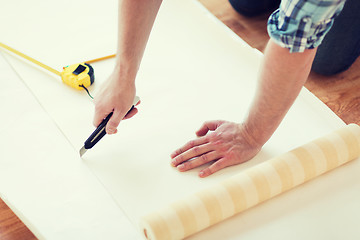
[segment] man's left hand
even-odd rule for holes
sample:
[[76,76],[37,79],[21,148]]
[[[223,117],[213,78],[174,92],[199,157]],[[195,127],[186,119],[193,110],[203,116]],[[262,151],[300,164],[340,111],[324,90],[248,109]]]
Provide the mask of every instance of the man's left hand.
[[262,145],[255,142],[254,139],[242,124],[219,120],[217,121],[213,121],[205,122],[202,126],[196,133],[198,138],[187,143],[182,147],[174,151],[171,155],[172,160],[171,164],[181,172],[189,170],[207,163],[213,162],[209,167],[202,169],[199,173],[199,177],[206,177],[226,167],[242,163],[252,159],[261,149]]

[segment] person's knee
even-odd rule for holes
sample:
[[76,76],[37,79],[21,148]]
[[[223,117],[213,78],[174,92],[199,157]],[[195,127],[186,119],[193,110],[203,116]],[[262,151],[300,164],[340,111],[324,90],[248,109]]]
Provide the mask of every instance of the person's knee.
[[239,13],[246,16],[251,17],[265,13],[278,7],[280,2],[280,0],[229,0],[230,3],[235,10]]
[[316,62],[314,62],[311,70],[316,73],[321,75],[328,76],[334,75],[338,73],[342,72],[348,69],[351,66],[343,66],[339,67],[330,66],[326,64],[314,63]]
[[318,49],[312,66],[313,71],[323,75],[333,75],[344,71],[348,69],[360,55],[360,30],[359,32],[360,20],[359,14],[360,6],[360,1],[356,0],[347,0],[340,15],[335,20],[330,30],[326,35]]

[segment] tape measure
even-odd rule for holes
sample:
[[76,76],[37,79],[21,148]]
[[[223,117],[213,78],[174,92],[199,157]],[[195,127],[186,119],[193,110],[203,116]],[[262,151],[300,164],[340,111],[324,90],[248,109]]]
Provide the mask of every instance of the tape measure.
[[93,68],[90,64],[86,63],[81,63],[79,64],[75,64],[68,66],[64,67],[63,70],[60,75],[63,82],[68,85],[76,89],[82,90],[81,89],[89,87],[94,81],[94,72]]
[[62,73],[32,58],[4,44],[0,42],[0,46],[7,50],[20,56],[45,69],[61,77],[63,83],[73,88],[80,90],[85,89],[88,93],[91,98],[91,96],[86,88],[94,83],[95,78],[94,74],[94,70],[90,63],[106,59],[111,58],[115,56],[115,54],[95,59],[84,62],[78,64],[74,64],[64,67]]
[[63,72],[60,74],[63,82],[68,85],[72,87],[80,90],[84,87],[87,92],[87,87],[94,83],[94,79],[95,81],[94,71],[93,67],[89,64],[91,63],[115,57],[117,55],[114,54],[106,56],[87,61],[83,63],[70,65],[70,66],[63,67]]

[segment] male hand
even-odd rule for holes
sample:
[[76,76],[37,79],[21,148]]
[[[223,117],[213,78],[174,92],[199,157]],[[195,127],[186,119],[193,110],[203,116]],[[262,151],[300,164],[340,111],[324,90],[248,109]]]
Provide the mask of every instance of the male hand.
[[182,147],[178,149],[171,154],[172,162],[172,166],[177,167],[179,171],[183,172],[213,161],[213,164],[199,172],[199,177],[206,177],[226,167],[242,163],[252,159],[261,149],[262,145],[255,142],[243,125],[231,122],[217,120],[219,121],[213,121],[205,122],[202,126],[196,133],[199,138],[188,142]]
[[114,72],[101,87],[94,100],[95,106],[95,113],[93,122],[94,126],[98,126],[101,122],[109,113],[113,112],[113,114],[106,126],[106,133],[111,134],[115,134],[117,131],[117,127],[122,119],[127,119],[132,117],[138,112],[137,108],[133,108],[128,114],[127,112],[131,109],[135,95],[135,84],[131,81],[122,81],[122,77],[120,73]]

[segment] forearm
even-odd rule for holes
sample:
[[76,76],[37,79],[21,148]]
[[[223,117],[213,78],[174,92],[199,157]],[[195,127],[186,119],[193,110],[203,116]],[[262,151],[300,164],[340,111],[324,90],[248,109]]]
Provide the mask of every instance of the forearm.
[[[135,80],[145,48],[147,42],[157,13],[162,0],[119,0],[118,27],[118,42],[116,58],[116,64],[114,69],[108,80],[103,83],[94,100],[95,106],[95,112],[93,122],[94,126],[98,126],[102,120],[112,112],[114,112],[106,127],[106,133],[112,134],[117,132],[117,127],[122,119],[123,119],[131,107],[136,93],[135,84]],[[137,113],[136,107],[126,116],[130,117]]]
[[156,15],[161,4],[162,0],[119,0],[118,29],[118,37],[117,56],[115,70],[122,76],[128,76],[121,78],[121,81],[134,81],[137,72],[140,65],[141,61]]
[[316,49],[306,50],[302,53],[289,53],[289,50],[279,46],[270,40],[265,51],[263,63],[258,86],[257,92],[247,118],[244,123],[245,128],[256,144],[263,145],[272,135],[279,125],[298,95],[302,87],[307,80],[316,51]]

